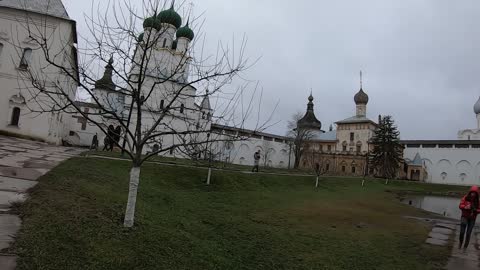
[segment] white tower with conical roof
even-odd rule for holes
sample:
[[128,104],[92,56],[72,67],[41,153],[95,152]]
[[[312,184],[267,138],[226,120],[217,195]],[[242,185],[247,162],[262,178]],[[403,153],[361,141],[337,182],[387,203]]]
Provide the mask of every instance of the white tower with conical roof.
[[477,121],[477,125],[476,129],[470,129],[460,130],[458,133],[458,139],[463,140],[480,140],[480,96],[479,98],[474,105],[473,110],[476,116]]
[[476,114],[477,122],[477,129],[480,129],[480,96],[479,98],[475,104],[474,107],[474,113]]

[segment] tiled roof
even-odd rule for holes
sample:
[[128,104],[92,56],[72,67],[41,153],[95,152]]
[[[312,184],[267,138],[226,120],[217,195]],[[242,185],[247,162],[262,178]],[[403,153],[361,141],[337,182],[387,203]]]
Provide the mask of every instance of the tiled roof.
[[371,123],[376,124],[375,122],[371,120],[366,117],[362,116],[354,116],[349,118],[336,122],[336,124],[341,124],[358,123]]
[[317,132],[312,139],[316,141],[336,141],[337,139],[336,135],[336,131],[331,131],[327,132]]
[[421,166],[423,165],[423,162],[421,157],[419,153],[418,152],[415,156],[414,160],[410,162],[410,165]]
[[211,110],[211,107],[209,97],[207,94],[202,101],[200,106],[202,109]]
[[61,0],[0,0],[0,7],[6,7],[23,10],[49,15],[55,17],[66,19],[70,19],[67,12]]

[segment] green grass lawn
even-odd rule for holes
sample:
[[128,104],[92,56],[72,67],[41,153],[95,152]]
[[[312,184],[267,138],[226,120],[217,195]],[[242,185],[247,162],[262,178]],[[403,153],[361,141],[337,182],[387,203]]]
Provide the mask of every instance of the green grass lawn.
[[423,244],[430,229],[428,225],[403,218],[403,215],[426,215],[420,211],[401,204],[387,190],[447,191],[460,189],[456,187],[393,182],[387,186],[378,181],[369,181],[366,187],[362,188],[358,179],[325,178],[317,190],[313,188],[314,178],[247,174],[235,172],[214,171],[211,186],[205,186],[206,169],[146,164],[142,169],[135,228],[123,229],[122,222],[128,189],[129,162],[89,158],[74,158],[64,163],[40,179],[29,200],[19,208],[24,222],[13,250],[19,254],[18,269],[262,269],[441,269],[448,258],[449,249],[430,246]]
[[[169,157],[158,155],[158,156],[149,157],[148,161],[181,165],[191,165],[201,167],[210,167],[221,169],[225,169],[239,171],[250,171],[252,168],[252,166],[234,164],[217,161],[210,163],[206,160],[201,159],[195,160],[190,159],[186,158],[177,158]],[[310,174],[314,174],[313,170],[303,169],[296,169],[278,168],[262,166],[262,163],[260,163],[260,171],[265,172],[271,173],[288,174],[293,173]],[[111,152],[107,151],[89,151],[84,154],[87,155],[93,155],[110,157],[119,158],[130,159],[126,154],[123,158],[120,152],[116,151]],[[293,168],[293,160],[291,165]]]

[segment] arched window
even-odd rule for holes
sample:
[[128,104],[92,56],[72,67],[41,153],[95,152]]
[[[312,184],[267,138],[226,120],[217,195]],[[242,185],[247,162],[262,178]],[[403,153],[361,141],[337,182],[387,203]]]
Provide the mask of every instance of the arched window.
[[31,48],[25,48],[23,51],[22,57],[20,63],[19,68],[24,69],[28,68],[29,65],[31,60],[32,50]]
[[14,107],[12,112],[11,121],[10,125],[14,126],[18,126],[19,122],[20,114],[20,108],[18,107]]
[[160,109],[164,109],[164,100],[161,100],[160,103]]
[[180,108],[180,113],[184,113],[184,108],[185,108],[183,103],[182,105],[181,103]]
[[165,38],[163,41],[163,46],[161,47],[165,48],[166,46],[167,39]]

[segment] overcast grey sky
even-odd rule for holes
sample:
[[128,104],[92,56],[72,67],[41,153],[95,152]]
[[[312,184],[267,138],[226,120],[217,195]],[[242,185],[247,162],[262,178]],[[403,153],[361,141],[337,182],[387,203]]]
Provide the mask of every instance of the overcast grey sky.
[[[264,110],[272,109],[279,102],[274,121],[282,121],[267,131],[284,135],[286,123],[296,111],[305,111],[310,87],[313,91],[316,114],[325,129],[333,122],[352,116],[356,112],[353,97],[359,88],[359,69],[364,73],[364,90],[369,95],[368,116],[375,120],[379,114],[391,114],[397,122],[403,139],[455,139],[458,129],[477,128],[473,107],[480,93],[480,0],[453,1],[449,0],[352,0],[348,1],[300,0],[293,1],[279,0],[194,0],[194,15],[204,14],[205,23],[202,30],[207,38],[207,45],[215,49],[218,40],[229,41],[235,36],[248,35],[247,55],[253,59],[261,56],[261,61],[247,72],[246,77],[259,81],[264,90]],[[90,14],[90,0],[63,0],[71,17],[77,21],[80,34],[84,31],[83,14]]]

